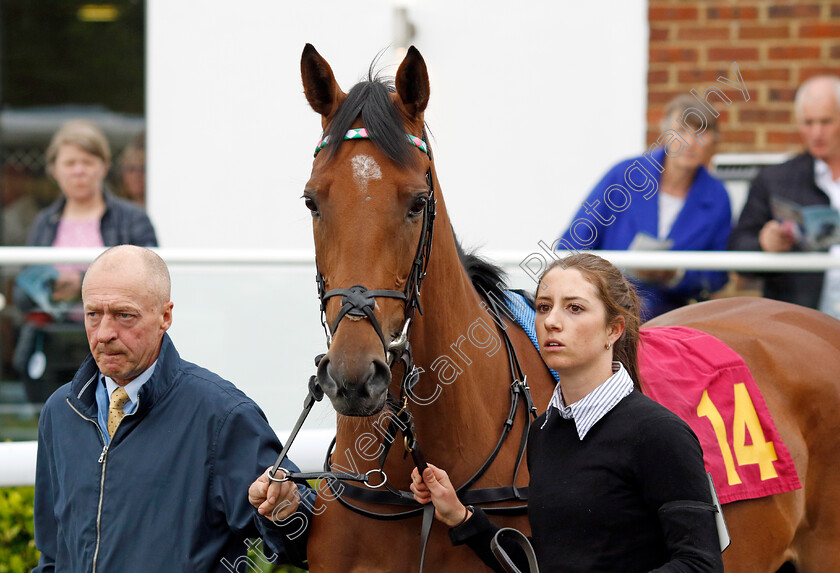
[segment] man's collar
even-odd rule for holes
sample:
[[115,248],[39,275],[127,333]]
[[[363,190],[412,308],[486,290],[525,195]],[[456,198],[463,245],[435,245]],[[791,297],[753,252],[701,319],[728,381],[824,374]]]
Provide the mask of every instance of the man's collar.
[[814,157],[814,165],[815,179],[818,181],[824,178],[829,179],[834,182],[840,182],[840,177],[835,177],[829,165],[823,160],[819,158]]
[[[154,372],[157,363],[157,359],[153,364],[136,378],[123,387],[128,395],[129,399],[132,404],[137,402],[138,394],[141,387],[150,379]],[[119,385],[112,379],[104,375],[100,375],[102,381],[105,385],[107,392],[109,398],[113,392]]]

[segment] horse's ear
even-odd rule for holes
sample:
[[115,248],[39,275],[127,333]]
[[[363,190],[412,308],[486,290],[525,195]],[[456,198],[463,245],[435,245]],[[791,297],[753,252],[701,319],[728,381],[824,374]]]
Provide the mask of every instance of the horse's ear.
[[301,72],[305,95],[311,107],[325,118],[329,117],[339,106],[346,94],[341,90],[328,63],[316,50],[311,44],[307,43],[304,48],[301,59]]
[[430,91],[428,74],[425,62],[419,51],[412,45],[408,50],[406,56],[399,67],[396,76],[396,90],[407,113],[413,118],[418,118],[425,110],[429,100]]

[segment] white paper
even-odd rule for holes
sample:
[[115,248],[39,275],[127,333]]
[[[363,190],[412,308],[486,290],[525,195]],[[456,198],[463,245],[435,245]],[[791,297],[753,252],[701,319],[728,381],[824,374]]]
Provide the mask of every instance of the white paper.
[[664,239],[660,240],[640,231],[636,235],[627,250],[640,250],[653,251],[670,250],[673,244],[673,239]]

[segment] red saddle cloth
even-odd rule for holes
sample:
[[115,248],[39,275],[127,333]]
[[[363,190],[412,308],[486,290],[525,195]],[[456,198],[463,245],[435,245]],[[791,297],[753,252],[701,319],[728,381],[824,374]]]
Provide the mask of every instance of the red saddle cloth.
[[706,468],[712,475],[721,503],[756,498],[798,489],[801,485],[789,452],[781,440],[759,389],[744,360],[722,341],[706,333],[686,327],[648,327],[642,328],[639,361],[646,394],[675,413],[687,422],[699,439],[703,449]]

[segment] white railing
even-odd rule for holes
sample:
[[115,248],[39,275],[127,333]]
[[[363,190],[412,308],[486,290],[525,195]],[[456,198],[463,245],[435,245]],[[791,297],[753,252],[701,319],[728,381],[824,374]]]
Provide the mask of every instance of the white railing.
[[7,442],[0,443],[0,487],[11,486],[33,485],[35,481],[35,472],[37,449],[37,442],[33,441]]
[[[819,271],[840,267],[840,258],[826,253],[784,253],[684,251],[591,251],[623,268],[634,269],[671,269],[726,270],[750,272],[786,272]],[[488,252],[488,257],[506,267],[517,266],[534,256],[549,258],[548,250],[539,249],[528,253],[517,251],[508,251]]]
[[[817,271],[840,267],[840,258],[824,253],[711,252],[707,251],[592,251],[623,268],[642,269],[675,269],[688,268],[700,270],[734,270],[758,272],[763,271],[789,272],[796,271]],[[261,249],[192,249],[162,248],[154,250],[169,264],[226,266],[249,265],[280,267],[299,267],[314,266],[314,251],[308,250]],[[60,263],[83,263],[92,261],[103,249],[20,247],[1,247],[0,252],[0,266]],[[517,268],[522,263],[535,256],[543,257],[547,260],[563,252],[551,255],[546,245],[532,250],[489,250],[480,254],[506,268]]]
[[[596,253],[621,267],[631,269],[647,268],[664,269],[682,268],[751,271],[819,271],[840,267],[840,258],[824,253],[775,254],[751,252],[657,252],[600,251]],[[156,249],[169,265],[222,267],[237,266],[256,266],[286,268],[314,268],[314,252],[305,250],[241,249],[166,249]],[[0,249],[0,267],[36,264],[69,263],[86,263],[92,261],[102,249],[75,249],[6,247]],[[13,485],[30,485],[34,483],[37,442],[8,442],[0,444],[0,486]],[[528,267],[531,273],[539,273],[539,264],[547,264],[555,255],[540,246],[532,250],[488,251],[483,254],[510,273],[513,282],[529,280],[523,265]],[[295,443],[291,457],[305,471],[316,471],[320,469],[325,452],[333,433],[331,429],[302,429]],[[280,430],[278,434],[283,440],[289,434]]]

